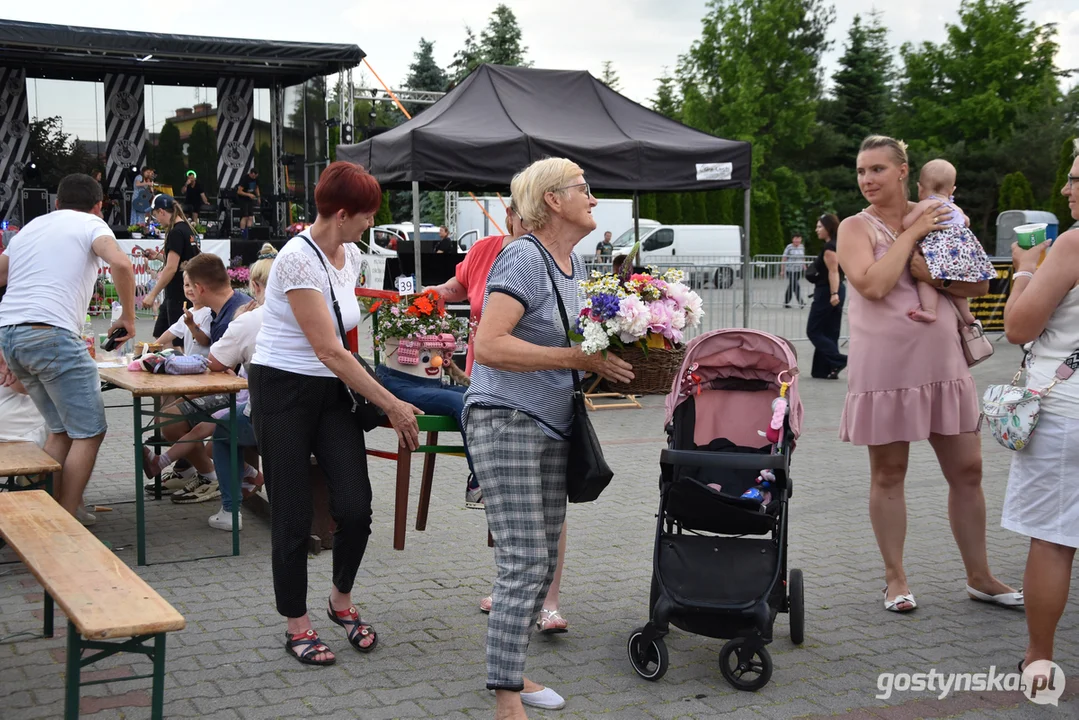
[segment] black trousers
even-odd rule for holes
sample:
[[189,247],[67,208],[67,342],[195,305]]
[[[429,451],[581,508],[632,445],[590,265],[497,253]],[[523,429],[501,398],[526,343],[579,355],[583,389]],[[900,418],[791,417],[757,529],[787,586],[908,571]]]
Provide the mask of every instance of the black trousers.
[[[156,338],[161,336],[166,331],[176,322],[183,317],[184,311],[183,306],[185,299],[182,295],[178,298],[172,298],[166,289],[165,297],[159,307],[159,314],[156,320],[153,332],[153,337]],[[182,339],[178,344],[182,347]]]
[[788,284],[785,295],[784,306],[791,304],[792,297],[797,299],[800,306],[804,304],[801,291],[801,286],[802,272],[795,272],[787,271]]
[[841,332],[842,310],[846,292],[844,283],[840,283],[839,290],[840,303],[833,307],[830,303],[831,292],[828,283],[815,286],[806,330],[808,338],[815,348],[810,375],[815,378],[823,378],[833,371],[845,368],[847,364],[847,356],[840,352],[838,343]]
[[313,516],[312,492],[309,480],[310,458],[313,453],[327,483],[331,514],[336,524],[332,554],[333,585],[341,592],[350,593],[370,535],[372,491],[367,469],[364,436],[353,414],[344,384],[338,379],[302,375],[252,364],[249,380],[251,415],[271,505],[272,566],[277,610],[290,619],[307,614],[307,544]]

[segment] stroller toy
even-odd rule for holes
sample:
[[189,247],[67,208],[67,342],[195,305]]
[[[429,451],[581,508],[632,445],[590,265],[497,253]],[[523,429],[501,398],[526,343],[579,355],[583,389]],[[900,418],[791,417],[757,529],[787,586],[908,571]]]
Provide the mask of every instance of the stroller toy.
[[790,460],[805,414],[798,395],[796,359],[788,343],[773,335],[749,329],[723,329],[697,336],[687,345],[685,357],[666,400],[667,449],[661,452],[660,502],[655,534],[648,622],[630,634],[626,648],[633,670],[644,679],[656,681],[666,673],[669,660],[664,638],[673,626],[694,634],[727,640],[719,652],[720,670],[729,683],[741,690],[757,690],[769,683],[774,667],[766,645],[772,641],[775,615],[789,613],[791,640],[800,645],[804,638],[804,595],[802,571],[788,568],[787,536],[789,501],[792,494]]

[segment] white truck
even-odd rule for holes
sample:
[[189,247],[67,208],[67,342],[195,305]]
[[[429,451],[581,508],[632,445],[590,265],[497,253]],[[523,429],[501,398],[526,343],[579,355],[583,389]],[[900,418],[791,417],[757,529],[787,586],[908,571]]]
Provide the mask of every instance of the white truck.
[[[742,227],[733,225],[662,225],[652,221],[640,220],[641,258],[638,264],[644,265],[655,264],[658,268],[679,267],[685,272],[692,286],[700,287],[708,283],[717,288],[729,288],[741,269],[742,253]],[[632,227],[614,240],[614,257],[628,255],[634,245],[634,235]]]

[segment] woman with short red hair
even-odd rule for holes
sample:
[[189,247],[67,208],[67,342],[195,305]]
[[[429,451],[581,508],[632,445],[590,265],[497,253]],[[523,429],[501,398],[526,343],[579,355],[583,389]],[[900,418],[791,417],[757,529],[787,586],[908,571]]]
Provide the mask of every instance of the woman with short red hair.
[[264,476],[271,502],[272,567],[277,610],[287,618],[286,650],[304,664],[331,665],[336,657],[314,631],[307,613],[307,543],[313,514],[311,489],[308,482],[310,457],[314,454],[329,489],[331,515],[336,523],[333,548],[333,574],[327,609],[329,619],[346,630],[350,644],[364,654],[374,649],[378,638],[370,624],[363,622],[351,599],[351,590],[370,535],[372,491],[367,471],[363,432],[354,413],[359,395],[383,409],[402,442],[411,449],[418,447],[417,409],[395,397],[372,378],[347,349],[342,336],[358,324],[361,312],[354,291],[360,274],[361,252],[355,243],[372,223],[381,202],[381,189],[376,179],[357,165],[335,161],[322,173],[314,193],[319,217],[309,229],[289,241],[279,253],[267,281],[261,330],[258,335],[249,378],[252,422],[263,463]]

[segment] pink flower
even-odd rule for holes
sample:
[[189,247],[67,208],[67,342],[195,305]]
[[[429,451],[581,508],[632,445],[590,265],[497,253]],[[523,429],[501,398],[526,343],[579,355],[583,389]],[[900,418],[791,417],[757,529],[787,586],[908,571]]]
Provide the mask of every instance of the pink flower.
[[625,343],[636,341],[644,337],[647,333],[651,318],[649,310],[645,303],[636,295],[630,295],[620,299],[619,310],[615,319],[618,323],[620,340]]
[[650,316],[648,331],[662,335],[668,338],[672,329],[673,317],[672,304],[664,301],[654,301],[647,305]]

